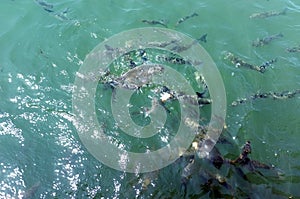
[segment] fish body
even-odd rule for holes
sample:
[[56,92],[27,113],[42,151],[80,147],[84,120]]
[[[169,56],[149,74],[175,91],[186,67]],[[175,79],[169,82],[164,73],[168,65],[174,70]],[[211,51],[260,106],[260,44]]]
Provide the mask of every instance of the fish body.
[[263,93],[259,92],[254,94],[247,98],[239,99],[235,101],[233,101],[231,105],[234,106],[238,106],[236,105],[242,104],[248,101],[253,100],[259,99],[268,98],[276,100],[280,100],[292,98],[296,96],[296,95],[300,93],[300,89],[296,89],[298,90],[291,91],[273,92],[267,92]]
[[176,52],[179,53],[187,50],[197,43],[199,41],[195,40],[193,42],[187,45],[175,45],[171,50]]
[[161,25],[166,28],[167,28],[167,24],[165,20],[142,20],[143,23],[146,23],[152,25]]
[[205,43],[207,42],[207,33],[203,35],[198,39],[196,40],[201,41]]
[[54,12],[53,9],[54,6],[53,5],[46,2],[47,1],[40,0],[36,0],[37,4],[39,5],[45,10],[49,12]]
[[138,89],[144,85],[151,83],[152,77],[155,75],[160,74],[164,71],[164,67],[161,65],[155,64],[157,65],[144,65],[137,67],[134,68],[125,73],[119,77],[110,82],[111,85],[115,87],[117,86],[120,87],[133,90]]
[[35,184],[27,190],[22,194],[22,199],[29,199],[34,198],[35,194],[38,190],[41,184],[42,183],[38,182]]
[[284,15],[286,14],[287,9],[282,10],[284,11],[269,11],[265,12],[257,13],[252,14],[249,18],[251,19],[258,18],[266,18],[275,16]]
[[282,38],[283,36],[283,34],[281,33],[277,33],[279,34],[276,34],[262,38],[258,38],[257,40],[253,41],[252,46],[257,47],[259,47],[264,46],[268,44],[272,41],[276,39]]
[[156,58],[157,61],[161,62],[165,62],[173,64],[180,65],[190,64],[190,62],[180,57],[176,56],[169,56],[161,55],[157,55]]
[[276,62],[277,62],[277,59],[275,58],[270,60],[266,62],[265,62],[261,65],[259,66],[260,70],[260,72],[263,72],[261,73],[265,72],[266,68],[267,67],[271,65]]
[[300,52],[300,46],[294,46],[296,47],[287,48],[286,51],[292,53],[296,52]]
[[196,13],[194,13],[192,14],[181,18],[177,21],[176,26],[177,26],[187,20],[193,17],[195,17],[199,15]]
[[148,45],[157,47],[162,48],[164,48],[168,46],[177,42],[179,41],[174,39],[173,40],[165,42],[149,42]]
[[211,104],[212,102],[213,101],[209,98],[203,98],[196,95],[179,95],[178,97],[179,99],[183,99],[183,101],[187,102],[194,105],[200,105]]
[[232,53],[231,52],[227,52],[225,55],[224,59],[227,59],[228,60],[237,67],[243,67],[258,71],[259,72],[263,73],[266,70],[264,70],[259,66],[251,64],[250,64],[246,62],[240,58],[236,56]]

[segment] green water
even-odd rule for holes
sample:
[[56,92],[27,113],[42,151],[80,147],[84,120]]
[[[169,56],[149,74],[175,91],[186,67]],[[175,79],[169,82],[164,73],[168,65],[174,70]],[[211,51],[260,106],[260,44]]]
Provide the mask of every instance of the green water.
[[[289,53],[284,49],[299,45],[300,22],[300,4],[297,0],[266,1],[259,0],[251,1],[196,1],[122,1],[70,0],[66,1],[48,0],[48,5],[53,5],[52,12],[45,11],[42,6],[33,0],[2,0],[0,10],[0,162],[0,198],[20,198],[25,191],[32,198],[180,198],[180,173],[184,166],[176,163],[156,173],[136,175],[113,170],[102,164],[91,155],[82,144],[72,122],[72,91],[75,77],[86,55],[99,43],[120,31],[149,26],[140,21],[144,19],[153,20],[167,19],[170,29],[174,29],[197,39],[207,32],[207,42],[200,44],[205,48],[217,65],[225,84],[228,105],[226,123],[236,146],[232,156],[239,154],[239,147],[247,140],[251,140],[253,149],[252,158],[274,166],[285,174],[279,178],[257,177],[262,180],[246,186],[233,181],[233,186],[244,188],[251,198],[300,198],[300,146],[300,95],[284,100],[261,99],[234,107],[230,106],[231,102],[239,98],[246,97],[256,92],[294,90],[300,88],[300,53]],[[244,68],[237,68],[223,59],[223,51],[231,51],[250,63],[260,64],[275,57],[279,60],[263,74]],[[284,37],[273,41],[268,45],[255,48],[251,42],[257,38],[282,32]],[[287,7],[287,14],[263,19],[248,19],[252,13],[274,10],[280,11]],[[195,176],[188,190],[188,197],[198,198],[201,191]],[[179,18],[192,14],[196,11],[200,16],[189,19],[178,26],[174,26]],[[144,178],[151,178],[151,183],[145,191],[141,186]],[[245,195],[237,193],[236,198],[245,198]],[[214,197],[207,194],[202,197]]]

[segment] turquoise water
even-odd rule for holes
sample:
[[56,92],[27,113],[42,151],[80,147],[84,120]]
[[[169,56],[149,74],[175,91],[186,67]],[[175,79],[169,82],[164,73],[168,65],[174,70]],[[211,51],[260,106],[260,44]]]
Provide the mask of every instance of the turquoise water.
[[[228,105],[226,123],[235,145],[232,152],[223,151],[225,156],[237,156],[242,145],[247,140],[251,140],[253,149],[251,158],[274,166],[285,174],[278,177],[255,177],[261,179],[246,187],[238,182],[232,184],[249,194],[251,198],[300,198],[300,150],[299,146],[300,114],[300,96],[283,100],[262,99],[253,101],[234,107],[230,106],[232,101],[259,92],[293,90],[300,89],[300,52],[290,53],[285,49],[299,45],[300,19],[300,4],[296,1],[219,1],[153,1],[122,1],[70,0],[66,1],[48,0],[45,7],[40,3],[32,0],[6,0],[1,2],[0,13],[0,97],[0,198],[20,198],[25,195],[30,198],[182,198],[180,190],[180,172],[184,167],[183,163],[175,163],[164,169],[150,174],[130,174],[114,170],[102,164],[91,155],[82,144],[73,124],[72,105],[72,93],[75,77],[87,54],[99,43],[120,31],[149,26],[140,20],[168,20],[169,28],[186,34],[196,39],[207,32],[207,42],[201,44],[211,56],[221,73],[225,85]],[[244,68],[237,68],[223,58],[223,51],[230,51],[250,63],[259,64],[277,57],[277,62],[262,73]],[[270,35],[282,33],[284,36],[263,47],[252,47],[252,41]],[[280,11],[287,8],[286,14],[263,19],[249,19],[250,14],[273,10]],[[201,191],[194,177],[188,189],[188,197],[199,198]],[[190,15],[196,11],[199,16],[191,18],[175,27],[179,18]],[[152,180],[146,190],[141,187],[146,178]],[[245,198],[241,190],[235,197]],[[207,194],[202,197],[214,197]],[[49,8],[50,12],[43,8]]]

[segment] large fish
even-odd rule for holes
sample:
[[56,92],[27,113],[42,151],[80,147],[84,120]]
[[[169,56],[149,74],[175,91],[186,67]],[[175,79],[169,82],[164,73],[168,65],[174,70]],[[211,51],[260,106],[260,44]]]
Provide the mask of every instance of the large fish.
[[243,67],[247,68],[263,73],[266,71],[266,67],[270,66],[272,64],[277,61],[276,59],[272,59],[266,62],[261,65],[256,65],[248,63],[243,60],[237,56],[230,52],[225,52],[225,54],[224,59],[228,60],[237,67]]
[[[251,186],[252,180],[248,178],[247,171],[254,174],[258,174],[259,176],[266,177],[270,176],[273,177],[280,177],[281,174],[278,169],[274,167],[256,160],[252,160],[249,156],[252,151],[251,141],[246,141],[238,157],[234,159],[228,159],[222,156],[216,145],[212,150],[207,157],[200,159],[192,155],[187,156],[189,159],[189,161],[182,171],[181,176],[181,190],[185,198],[187,194],[188,183],[192,183],[190,179],[193,179],[193,184],[200,182],[201,183],[202,193],[200,194],[205,194],[209,192],[213,194],[217,193],[222,195],[223,194],[228,195],[228,198],[232,198],[237,192],[236,183],[235,179],[241,177],[245,182],[250,183],[250,188]],[[218,191],[221,189],[225,193],[216,192],[216,187]]]
[[300,93],[300,89],[297,89],[293,91],[271,92],[267,92],[261,93],[263,92],[258,92],[254,94],[247,98],[244,98],[236,100],[231,103],[231,106],[236,106],[240,104],[243,104],[251,100],[261,99],[266,98],[268,98],[276,100],[281,100],[295,97],[296,95]]
[[110,82],[110,85],[114,87],[119,87],[134,90],[138,89],[145,85],[150,84],[152,79],[155,75],[162,74],[164,70],[163,66],[158,64],[154,65],[150,65],[145,64],[138,67],[136,67],[132,69],[120,76],[121,77],[116,78]]
[[257,47],[259,47],[264,46],[268,44],[272,41],[283,37],[283,34],[282,33],[278,33],[278,34],[271,35],[263,38],[257,38],[254,42],[253,40],[252,46]]
[[299,46],[291,47],[292,48],[287,48],[286,51],[292,53],[296,52],[300,52],[300,44]]
[[284,11],[271,11],[256,13],[254,13],[248,18],[252,19],[257,18],[266,18],[275,16],[284,15],[286,14],[287,9],[282,10]]

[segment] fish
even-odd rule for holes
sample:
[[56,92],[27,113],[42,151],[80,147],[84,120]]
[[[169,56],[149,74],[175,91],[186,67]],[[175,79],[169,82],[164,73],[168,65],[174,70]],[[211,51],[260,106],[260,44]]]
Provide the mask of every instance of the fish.
[[164,20],[147,20],[145,19],[141,21],[144,23],[146,23],[152,25],[161,25],[166,28],[167,28],[167,22]]
[[167,63],[179,65],[192,64],[187,60],[185,60],[185,59],[175,55],[168,56],[164,55],[158,55],[155,57],[156,61],[164,63]]
[[286,99],[296,97],[294,96],[300,93],[300,89],[297,90],[293,91],[284,91],[279,93],[277,92],[271,92],[269,93],[272,98],[275,99]]
[[69,19],[66,15],[69,10],[69,8],[64,9],[62,12],[55,12],[53,4],[51,4],[43,0],[35,0],[36,3],[40,6],[46,11],[49,13],[53,14],[51,15],[53,16],[60,20],[69,20]]
[[287,10],[287,8],[283,9],[285,10],[279,11],[270,11],[257,13],[253,13],[249,18],[251,19],[258,18],[266,18],[275,16],[284,15],[286,14]]
[[[181,175],[180,184],[181,182],[180,190],[185,199],[187,193],[187,189],[190,183],[194,186],[201,187],[202,192],[201,194],[205,195],[209,192],[214,195],[218,189],[223,191],[217,194],[228,193],[228,197],[230,198],[235,195],[238,190],[235,183],[235,178],[240,177],[251,185],[252,181],[248,178],[247,171],[265,177],[271,176],[272,177],[280,177],[280,171],[275,166],[267,164],[251,158],[250,155],[252,152],[252,148],[251,141],[247,140],[241,148],[239,155],[235,158],[231,159],[231,158],[224,157],[218,148],[219,145],[215,145],[212,149],[208,154],[208,155],[202,158],[198,158],[197,154],[201,153],[200,147],[196,148],[194,152],[183,155],[181,159],[185,160],[185,158],[188,158],[188,162],[181,171]],[[203,138],[198,141],[198,145],[201,146],[201,142],[203,142]],[[189,149],[186,151],[190,151]]]
[[42,183],[38,182],[36,183],[31,187],[24,192],[22,194],[22,199],[29,199],[34,198],[35,193],[36,193],[39,188],[41,184]]
[[193,42],[187,45],[176,45],[172,48],[171,49],[171,50],[176,52],[179,53],[187,50],[197,43],[199,42],[196,40],[193,41]]
[[[242,150],[240,154],[237,158],[233,160],[229,160],[229,163],[235,166],[235,168],[243,179],[247,181],[250,181],[240,167],[246,168],[251,172],[257,173],[258,174],[262,176],[264,176],[264,174],[259,170],[257,169],[271,170],[275,170],[275,167],[269,165],[258,161],[257,160],[253,160],[248,156],[251,152],[252,150],[250,141],[246,141],[246,142],[242,148]],[[275,173],[278,175],[279,175],[276,171]]]
[[286,51],[291,53],[300,52],[300,44],[299,46],[291,47],[292,48],[287,48]]
[[252,42],[252,46],[257,47],[259,47],[264,46],[268,44],[272,41],[276,39],[282,38],[283,36],[283,34],[282,33],[278,33],[278,34],[271,35],[263,38],[258,38],[254,41]]
[[246,141],[246,142],[242,148],[242,152],[241,153],[236,159],[228,161],[232,164],[243,164],[247,163],[248,158],[247,160],[249,154],[250,154],[252,150],[251,143],[250,141]]
[[178,95],[178,97],[177,98],[194,105],[205,105],[213,103],[211,102],[213,101],[209,98],[205,98],[201,97],[198,95]]
[[133,68],[119,77],[109,82],[109,84],[113,87],[119,87],[134,90],[138,89],[145,85],[150,83],[152,79],[153,76],[158,74],[162,74],[164,70],[163,66],[158,64],[152,65],[148,65],[146,64],[141,66]]
[[207,42],[207,33],[206,33],[203,35],[198,39],[196,40],[201,41],[205,43]]
[[172,39],[174,40],[163,42],[149,42],[148,45],[157,47],[162,48],[164,48],[168,46],[177,42],[179,41],[176,39]]
[[181,187],[180,189],[183,194],[184,198],[185,198],[187,191],[187,186],[189,181],[192,176],[196,171],[197,170],[197,166],[195,164],[195,156],[193,155],[191,155],[189,159],[189,163],[185,166],[181,174]]
[[296,96],[298,94],[300,94],[300,89],[297,89],[293,91],[271,92],[273,91],[263,93],[259,92],[254,94],[247,98],[244,98],[236,100],[231,103],[231,106],[236,106],[240,104],[243,104],[251,100],[261,99],[266,98],[268,98],[276,100],[282,100],[292,98]]
[[276,62],[278,60],[276,59],[272,59],[266,62],[261,65],[256,65],[248,63],[243,60],[232,53],[230,52],[225,52],[224,60],[228,60],[237,67],[243,67],[247,68],[263,73],[266,71],[266,67],[267,67]]
[[196,95],[187,95],[183,92],[180,92],[178,93],[172,90],[165,86],[162,86],[164,87],[157,91],[161,93],[160,94],[161,98],[160,99],[162,103],[164,103],[169,100],[177,99],[181,99],[183,101],[193,105],[202,105],[211,104],[212,102],[213,101],[209,98],[205,98],[204,95],[207,91],[206,89],[202,92],[196,92]]
[[171,47],[171,50],[176,52],[179,53],[187,50],[192,47],[192,46],[196,44],[200,41],[204,42],[205,44],[207,41],[207,33],[203,35],[198,39],[196,39],[191,43],[187,45],[178,45],[180,44],[175,45],[172,49]]
[[192,14],[181,18],[178,20],[175,26],[177,26],[187,20],[193,17],[195,17],[199,15],[196,13],[192,13]]
[[53,8],[54,6],[53,5],[46,2],[47,1],[40,0],[36,0],[36,1],[38,4],[39,5],[46,11],[51,13],[54,12]]
[[37,2],[40,6],[44,7],[42,8],[48,11],[53,12],[53,10],[52,10],[54,6],[53,5],[46,2],[47,1],[39,0],[35,0],[35,2]]
[[266,68],[267,67],[271,65],[276,62],[277,62],[277,59],[275,58],[273,59],[272,59],[263,63],[263,64],[258,67],[260,67],[260,71],[263,72],[265,72]]

